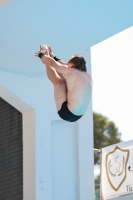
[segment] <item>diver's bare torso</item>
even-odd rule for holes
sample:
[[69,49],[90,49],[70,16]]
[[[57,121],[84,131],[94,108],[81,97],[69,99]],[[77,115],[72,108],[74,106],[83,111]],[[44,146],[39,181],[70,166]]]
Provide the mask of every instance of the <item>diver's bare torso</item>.
[[81,71],[73,68],[68,68],[68,70],[66,74],[65,75],[67,86],[67,101],[68,107],[71,112],[76,115],[83,115],[87,109],[88,105],[90,101],[92,90],[92,81],[91,77],[88,73],[84,72]]

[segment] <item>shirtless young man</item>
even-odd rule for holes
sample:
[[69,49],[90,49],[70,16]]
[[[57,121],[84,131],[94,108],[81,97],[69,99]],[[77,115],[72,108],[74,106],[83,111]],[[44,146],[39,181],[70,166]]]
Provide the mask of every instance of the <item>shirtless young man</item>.
[[89,104],[92,92],[92,81],[91,77],[86,71],[86,63],[83,57],[81,56],[74,56],[66,63],[55,57],[50,46],[48,46],[49,52],[44,51],[43,45],[40,45],[40,51],[36,52],[35,55],[40,57],[42,61],[46,66],[46,69],[48,77],[53,84],[54,86],[54,95],[57,111],[59,115],[62,119],[70,122],[74,122],[81,118],[83,116],[87,109],[88,105]]

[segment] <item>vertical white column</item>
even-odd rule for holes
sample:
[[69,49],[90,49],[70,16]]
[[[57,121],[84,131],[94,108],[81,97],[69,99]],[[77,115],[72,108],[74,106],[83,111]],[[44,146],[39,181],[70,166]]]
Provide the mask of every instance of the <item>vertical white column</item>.
[[[66,200],[94,200],[94,169],[93,146],[93,119],[92,106],[92,102],[90,102],[88,109],[84,116],[81,119],[74,123],[66,122],[62,120],[53,120],[51,124],[51,129],[52,129],[51,133],[52,163],[51,162],[52,168],[52,200],[57,200],[61,199]],[[90,60],[88,51],[83,54],[87,62],[88,72],[91,74]]]
[[[92,100],[91,100],[86,113],[85,114],[78,122],[78,141],[79,167],[79,196],[78,200],[94,200],[95,195],[94,194],[94,162],[93,143],[93,117],[92,104]],[[91,64],[90,51],[88,50],[84,52],[83,55],[86,61],[87,69],[87,71],[90,75],[91,73]]]

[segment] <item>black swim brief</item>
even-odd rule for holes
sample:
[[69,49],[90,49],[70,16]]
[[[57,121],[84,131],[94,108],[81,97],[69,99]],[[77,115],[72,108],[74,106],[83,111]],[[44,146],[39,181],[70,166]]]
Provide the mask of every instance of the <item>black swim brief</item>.
[[61,109],[58,111],[59,116],[64,120],[71,122],[74,122],[81,118],[83,115],[78,116],[73,114],[68,108],[67,103],[67,101],[65,101],[62,105]]

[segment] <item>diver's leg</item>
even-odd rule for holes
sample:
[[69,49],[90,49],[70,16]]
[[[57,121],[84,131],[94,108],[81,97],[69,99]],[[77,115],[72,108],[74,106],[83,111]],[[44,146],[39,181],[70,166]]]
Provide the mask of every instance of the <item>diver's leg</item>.
[[60,76],[53,67],[52,67],[48,65],[46,65],[47,75],[51,82],[53,83],[54,87],[54,95],[57,111],[59,111],[60,110],[63,103],[67,100],[66,87],[65,83],[64,82]]

